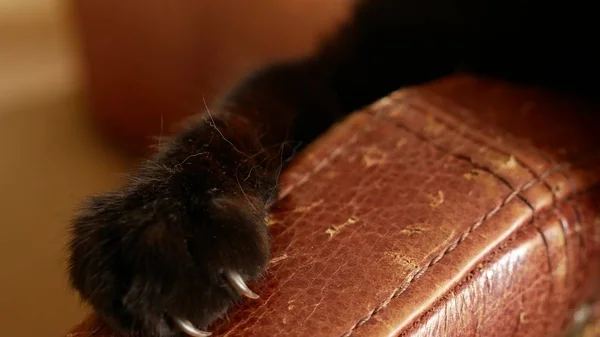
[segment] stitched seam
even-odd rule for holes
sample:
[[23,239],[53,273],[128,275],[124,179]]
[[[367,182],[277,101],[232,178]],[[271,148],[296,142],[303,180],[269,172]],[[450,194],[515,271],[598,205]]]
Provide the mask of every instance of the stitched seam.
[[[394,99],[396,102],[404,104],[424,115],[432,116],[435,120],[449,129],[455,131],[458,135],[475,143],[480,145],[489,146],[488,144],[476,139],[470,134],[462,132],[446,121],[434,115],[426,114],[425,109],[417,104],[413,103],[406,99],[417,95],[414,93],[410,93],[405,96],[400,98]],[[387,119],[402,127],[406,130],[415,135],[419,135],[421,140],[434,144],[432,139],[424,137],[417,132],[407,127],[406,125],[388,117],[384,116]],[[515,157],[516,162],[530,173],[534,178],[540,178],[540,176],[530,167],[523,162],[519,158]],[[469,112],[470,110],[455,103],[444,99],[438,95],[427,91],[428,94],[438,100],[452,104]],[[540,179],[540,180],[552,195],[553,203],[556,202],[556,194],[547,181]],[[513,154],[497,147],[493,145],[492,149],[502,154],[515,156]],[[451,154],[460,159],[459,155],[455,154],[440,146],[439,148],[445,152]],[[487,171],[502,180],[510,186],[507,181],[487,169]],[[543,154],[539,153],[538,154],[545,162],[550,162]],[[470,159],[469,157],[469,161],[474,164]]]
[[[368,315],[359,320],[345,333],[340,337],[348,337],[352,335],[356,329],[365,324],[379,312],[390,304],[392,300],[402,294],[409,286],[413,282],[423,275],[425,271],[437,263],[446,255],[455,249],[476,229],[498,212],[519,193],[534,185],[539,180],[535,179],[528,182],[525,187],[512,193],[499,205],[495,207],[487,213],[479,220],[476,222],[452,244],[448,247],[421,269],[416,271],[399,287],[394,290],[390,296],[376,307],[370,311]],[[537,215],[545,214],[553,210],[559,205],[570,200],[574,197],[582,194],[597,187],[600,184],[595,184],[578,192],[573,193],[557,203],[549,210]],[[542,174],[544,177],[551,173],[556,166],[554,166]],[[522,230],[523,226],[516,230]]]
[[356,329],[366,323],[376,314],[387,306],[395,298],[404,292],[412,283],[423,275],[429,268],[437,263],[446,255],[454,250],[461,243],[474,231],[499,211],[519,194],[531,187],[556,169],[560,168],[560,165],[555,165],[542,174],[539,179],[533,179],[508,195],[500,204],[490,210],[483,216],[473,224],[456,240],[441,252],[426,265],[420,269],[415,270],[404,283],[393,291],[390,296],[369,312],[366,316],[359,320],[345,333],[340,336],[344,337],[351,336]]
[[[383,112],[387,111],[386,107],[390,107],[386,105],[385,107],[381,109],[382,119],[389,121],[399,128],[400,128],[411,134],[423,142],[432,146],[441,152],[451,156],[458,160],[465,161],[471,164],[475,168],[486,172],[493,176],[504,184],[509,188],[514,191],[515,189],[505,178],[495,173],[488,167],[475,163],[469,156],[453,152],[450,150],[440,145],[433,139],[426,137],[420,133],[408,127],[406,124],[394,119],[388,117]],[[436,118],[442,124],[443,124],[450,129],[456,131],[458,135],[480,144],[486,145],[469,136],[468,134],[461,133],[451,126]],[[518,160],[517,163],[524,168],[536,179],[541,180],[539,176],[528,167]],[[397,102],[405,104],[418,111],[423,111],[423,109],[410,103],[405,102],[401,100],[396,100]],[[545,184],[551,193],[553,198],[553,203],[555,200],[555,196],[554,192],[544,180]],[[524,198],[520,197],[521,200],[525,203],[533,210],[535,209]],[[504,151],[493,149],[498,152],[506,155],[510,155]],[[414,94],[405,96],[406,97],[414,96]]]
[[[432,90],[427,88],[423,88],[422,90],[428,97],[427,102],[430,99],[437,101],[446,105],[452,105],[452,108],[459,110],[462,110],[473,113],[472,109],[468,108],[463,105],[456,102],[457,101],[450,100]],[[504,151],[500,146],[493,144],[487,144],[483,141],[475,140],[475,136],[466,134],[472,140],[490,147],[495,150],[503,153],[507,154],[511,151]],[[536,153],[540,158],[548,163],[552,163],[552,160],[548,154],[536,148]],[[512,135],[510,133],[503,130],[495,130],[499,133],[504,137]],[[455,127],[450,125],[449,123],[442,120],[441,122],[451,127],[457,131],[459,130]],[[439,102],[438,104],[433,104],[438,107],[440,106]],[[469,126],[469,129],[471,129],[475,126]],[[439,120],[442,119],[438,117],[435,119]],[[421,106],[420,110],[424,110]],[[518,146],[521,144],[515,144]]]
[[[434,119],[449,129],[455,131],[459,135],[466,139],[468,139],[476,144],[487,146],[490,145],[476,139],[471,135],[467,133],[462,133],[455,127],[451,125],[445,121],[435,116],[433,116]],[[535,171],[516,156],[514,154],[499,148],[498,146],[493,146],[492,149],[502,154],[513,157],[519,166],[527,170],[533,177],[538,178],[540,177]],[[551,193],[554,203],[556,200],[556,196],[555,192],[551,187],[547,181],[539,179],[549,191]],[[409,102],[407,105],[411,106],[413,109],[424,112],[423,108]],[[550,161],[545,158],[540,152],[536,154],[544,161],[551,163]],[[465,107],[464,109],[468,111]]]
[[[443,103],[452,105],[456,109],[467,111],[474,115],[472,110],[457,102],[446,99],[442,96],[428,88],[424,88],[423,91],[434,100],[436,100]],[[464,133],[464,137],[468,138],[477,143],[491,148],[505,155],[513,155],[512,151],[506,151],[499,146],[494,144],[486,144],[485,142],[477,140],[474,134]],[[544,161],[551,165],[553,161],[549,155],[540,149],[536,149],[535,154]],[[515,156],[515,159],[520,165],[528,170],[533,176],[538,177],[537,173],[529,166]],[[434,118],[460,134],[460,130],[456,127],[436,116]],[[548,183],[544,179],[543,184],[552,192],[553,202],[556,202],[556,196],[555,192]],[[504,136],[510,136],[510,134],[500,129],[500,133]],[[529,148],[528,152],[533,150]],[[423,107],[419,109],[423,111]]]
[[[458,160],[462,160],[468,162],[475,168],[485,171],[496,178],[514,191],[515,188],[503,177],[497,174],[487,167],[476,163],[469,156],[453,152],[449,149],[437,144],[434,139],[426,137],[417,131],[410,128],[404,123],[388,117],[384,112],[390,107],[389,101],[394,101],[408,106],[422,115],[428,115],[422,107],[411,102],[407,99],[418,95],[413,92],[409,92],[401,98],[385,98],[377,102],[384,106],[380,110],[374,112],[383,116],[381,118],[394,123],[397,127],[401,128],[410,133],[423,142],[431,145],[440,151],[452,156]],[[517,158],[515,158],[518,164],[529,172],[538,182],[542,182],[552,196],[552,205],[556,205],[557,197],[554,190],[545,179],[547,175],[543,177],[537,174],[533,169]],[[449,129],[454,131],[460,136],[477,144],[488,146],[488,144],[476,139],[471,134],[462,132],[456,127],[444,120],[436,116],[431,115],[435,120]],[[439,101],[445,102],[449,102],[459,108],[467,111],[471,110],[448,100],[426,89],[426,93]],[[501,154],[513,156],[513,154],[502,149],[494,145],[492,149]],[[518,194],[518,198],[522,201],[534,212],[537,210],[522,196]],[[570,176],[563,171],[562,174],[571,186],[571,190],[574,191],[574,185]],[[542,153],[538,153],[542,160],[551,163]],[[554,168],[565,164],[556,163]],[[549,170],[553,170],[552,166]],[[368,110],[373,113],[373,110]]]
[[[547,265],[551,266],[549,259],[549,253],[547,240],[543,231],[539,228],[538,223],[540,219],[547,215],[551,213],[556,213],[560,210],[556,209],[562,205],[568,205],[574,208],[573,199],[574,198],[584,193],[597,187],[597,185],[593,185],[579,192],[573,194],[569,196],[565,199],[557,203],[554,207],[547,210],[537,215],[537,217],[533,217],[528,223],[522,226],[512,233],[511,237],[512,236],[522,233],[528,228],[531,227],[535,228],[540,235],[544,245],[548,260]],[[518,332],[520,320],[517,319],[517,325],[510,336],[514,336]],[[464,277],[466,278],[471,275],[476,271],[472,270]],[[558,226],[562,227],[562,220],[558,219],[561,224]],[[401,336],[405,336],[406,332],[402,332]],[[493,252],[497,252],[498,248],[496,247]],[[547,330],[547,321],[544,325]],[[484,263],[485,265],[489,264],[489,261]],[[550,283],[551,289],[553,284]],[[549,268],[551,274],[551,268]],[[520,311],[522,312],[522,307]]]
[[[423,142],[432,146],[441,152],[451,156],[458,160],[468,162],[475,168],[483,171],[491,175],[501,182],[514,192],[515,188],[503,177],[494,172],[488,167],[476,163],[468,156],[452,152],[448,149],[439,145],[433,140],[424,136],[408,127],[404,123],[391,119],[384,116],[383,118],[391,122],[396,126],[408,132]],[[552,204],[556,203],[556,196],[553,190],[545,180],[544,180],[547,175],[556,169],[563,166],[562,164],[556,164],[546,172],[544,172],[545,176],[539,176],[523,164],[519,164],[530,172],[534,178],[535,182],[542,182],[549,190],[552,196]],[[530,204],[531,203],[519,194],[517,197],[530,208],[532,212],[535,212],[535,208]]]
[[[439,145],[433,140],[422,135],[406,126],[405,124],[398,121],[383,117],[393,123],[398,127],[410,133],[423,142],[432,146],[441,152],[451,156],[458,160],[467,162],[475,168],[483,171],[491,175],[501,182],[514,192],[515,188],[503,177],[494,172],[488,167],[475,163],[469,156],[455,153]],[[521,196],[517,196],[533,211],[536,211],[531,204]],[[533,175],[536,182],[542,181],[541,176]],[[554,200],[554,194],[552,190],[550,190],[553,195],[553,202]]]
[[[577,203],[574,203],[574,198],[579,196],[586,192],[595,189],[598,185],[598,183],[588,187],[567,197],[563,200],[558,202],[554,207],[537,215],[537,217],[532,218],[528,223],[517,230],[514,234],[522,233],[526,228],[531,227],[535,228],[542,240],[544,245],[547,259],[547,264],[549,268],[550,279],[552,280],[552,265],[550,257],[549,246],[546,236],[542,230],[538,225],[540,218],[545,221],[544,216],[553,213],[560,216],[557,217],[559,224],[564,236],[564,227],[563,221],[567,221],[566,220],[558,208],[566,204],[574,210],[576,221],[580,221],[577,213]],[[554,292],[554,283],[550,281],[549,289],[549,295],[545,300],[549,300],[552,296]],[[548,322],[544,322],[545,333],[547,333],[548,326]],[[574,313],[577,309],[575,308],[570,311]]]

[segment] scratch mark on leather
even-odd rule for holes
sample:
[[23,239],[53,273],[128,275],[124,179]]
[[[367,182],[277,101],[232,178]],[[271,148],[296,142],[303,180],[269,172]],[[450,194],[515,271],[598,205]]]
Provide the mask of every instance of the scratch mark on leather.
[[403,266],[410,266],[412,270],[413,269],[418,269],[418,264],[404,256],[400,253],[396,252],[385,252],[384,255],[390,257],[394,263],[399,264]]
[[375,110],[381,110],[389,107],[393,104],[393,100],[389,97],[388,96],[384,96],[375,102],[371,105],[371,108]]
[[[524,166],[520,166],[514,155],[508,155],[501,152],[495,151],[497,150],[492,151],[488,151],[487,148],[481,148],[479,153],[482,153],[483,157],[491,162],[495,168],[499,170],[506,169],[512,169],[516,168],[521,167],[528,169],[528,168]],[[533,171],[528,170],[532,176],[537,176],[531,173]]]
[[268,217],[264,220],[266,220],[266,225],[269,227],[280,223],[280,222],[276,220],[269,217]]
[[446,128],[445,124],[439,122],[435,117],[430,114],[426,114],[426,123],[427,123],[424,128],[424,131],[431,134],[438,135]]
[[370,146],[366,148],[365,154],[362,157],[364,164],[367,168],[377,165],[385,164],[387,161],[388,154],[380,149],[376,146]]
[[427,229],[420,228],[414,227],[409,227],[404,229],[403,229],[398,233],[409,235],[421,233],[426,231]]
[[519,322],[522,323],[527,323],[528,321],[526,312],[522,311],[521,311],[519,315]]
[[408,141],[404,138],[400,138],[396,143],[396,148],[400,148],[404,146]]
[[464,174],[463,177],[468,180],[471,180],[476,178],[479,174],[476,169],[472,169],[471,171]]
[[284,254],[278,256],[273,258],[269,261],[269,264],[272,265],[276,264],[288,258],[288,255],[284,253]]
[[337,234],[343,229],[349,225],[357,222],[360,220],[356,217],[352,216],[344,223],[340,225],[334,225],[329,228],[324,232],[329,235],[329,239],[330,239],[335,235]]
[[428,197],[430,200],[429,205],[431,208],[435,208],[442,204],[444,201],[444,195],[443,191],[439,190],[437,194],[438,195],[428,195]]
[[291,211],[294,213],[302,213],[307,212],[320,205],[323,204],[324,200],[325,199],[321,199],[317,201],[316,201],[307,206],[298,206],[294,209]]
[[517,162],[515,157],[513,156],[515,155],[511,155],[508,160],[502,165],[507,168],[515,168],[519,166],[518,162]]
[[442,258],[455,249],[474,231],[494,215],[507,204],[521,193],[538,183],[556,170],[563,170],[563,165],[557,164],[548,169],[547,171],[541,174],[539,178],[535,178],[524,184],[520,188],[515,190],[511,193],[496,206],[490,210],[477,221],[470,226],[464,233],[451,243],[427,264],[420,269],[410,273],[405,281],[391,293],[388,297],[375,307],[365,316],[359,320],[345,333],[340,336],[344,337],[348,337],[352,335],[356,329],[363,325],[379,312],[389,305],[392,300],[400,295],[416,280],[421,276],[432,266],[439,262]]
[[[305,320],[305,324],[309,321],[312,316],[316,311],[321,304],[325,297],[321,293],[321,296],[319,300],[314,306],[312,311],[307,315]],[[340,265],[332,274],[331,277],[325,283],[321,289],[326,289],[329,284],[334,280],[335,280],[335,277],[342,268],[344,266]]]

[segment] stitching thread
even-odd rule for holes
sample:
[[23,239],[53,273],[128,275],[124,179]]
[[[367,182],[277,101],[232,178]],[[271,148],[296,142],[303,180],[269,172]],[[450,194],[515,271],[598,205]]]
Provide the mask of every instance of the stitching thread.
[[[463,132],[459,128],[445,120],[433,114],[428,114],[426,109],[421,106],[417,103],[411,101],[410,98],[418,95],[411,93],[394,100],[409,107],[423,115],[427,115],[432,117],[438,122],[450,130],[454,131],[460,136],[473,142],[473,143],[488,146],[490,145],[476,138],[471,134]],[[482,166],[474,163],[471,159],[456,153],[439,145],[432,139],[424,136],[397,120],[384,116],[384,117],[403,129],[416,136],[420,139],[435,146],[444,152],[453,156],[458,159],[466,160],[478,168]],[[538,178],[540,177],[532,168],[522,162],[519,158],[515,158],[517,164],[529,172],[533,177]],[[552,193],[553,203],[556,202],[556,196],[554,191],[547,181],[541,180],[544,186]],[[489,168],[485,168],[487,172],[495,176],[512,189],[513,187],[503,178],[493,172]],[[496,146],[490,147],[497,152],[508,156],[513,154]],[[537,153],[542,160],[550,164],[552,162],[542,153]],[[427,92],[427,94],[438,100],[443,100],[443,98],[431,92]],[[447,101],[451,104],[455,105],[458,109],[469,110],[451,101]],[[388,107],[389,105],[384,106]]]
[[[548,246],[547,241],[545,235],[542,231],[538,226],[538,220],[542,217],[552,212],[556,214],[559,222],[562,224],[558,225],[563,229],[562,233],[566,238],[562,222],[565,221],[564,217],[557,208],[558,206],[565,205],[575,208],[577,206],[573,202],[573,198],[583,193],[597,187],[594,185],[590,187],[585,189],[580,192],[575,193],[569,196],[561,202],[560,200],[553,208],[540,214],[536,217],[532,218],[528,223],[524,225],[512,234],[518,233],[522,233],[526,228],[531,227],[535,228],[540,236],[546,249],[546,255],[549,256]],[[519,331],[519,325],[518,323],[513,331],[512,335]],[[548,266],[550,271],[552,270],[551,265],[548,260]],[[470,271],[468,275],[473,275],[474,271]],[[406,335],[402,332],[402,336]],[[545,324],[546,329],[548,324]],[[521,322],[517,320],[517,323]]]
[[[483,171],[489,174],[514,191],[515,187],[510,184],[507,179],[492,171],[489,167],[475,163],[469,156],[453,152],[450,150],[438,144],[433,140],[422,135],[408,127],[404,123],[384,117],[393,123],[394,125],[406,131],[422,141],[423,142],[430,145],[440,151],[455,158],[460,161],[465,161],[472,165],[475,168]],[[552,189],[547,182],[524,165],[517,163],[522,167],[528,170],[533,177],[538,182],[543,182],[552,195],[553,201],[554,202],[556,197]],[[518,196],[522,201],[527,204],[532,211],[535,211],[534,207],[524,198]],[[498,151],[499,153],[508,154]],[[519,162],[517,158],[517,162]]]
[[[437,102],[432,104],[441,110],[440,105],[442,103],[447,106],[450,105],[450,109],[472,112],[472,110],[463,105],[448,99],[434,91],[428,88],[423,88],[423,92],[426,96],[426,101],[433,100]],[[477,139],[473,134],[465,133],[464,135],[475,142],[488,146],[491,148],[503,153],[508,154],[506,151],[504,151],[498,146],[494,144],[490,144]],[[535,149],[536,154],[544,161],[548,163],[553,162],[549,155],[542,150],[538,149]],[[457,126],[439,116],[439,113],[434,117],[439,121],[459,132],[459,130]],[[511,136],[511,134],[503,130],[494,130],[500,133],[502,137]],[[426,111],[423,107],[413,103],[409,103],[409,105],[414,105],[414,107],[422,111]],[[519,142],[516,146],[522,145]],[[523,165],[525,168],[530,168],[524,165]],[[468,129],[472,129],[471,125]]]
[[562,165],[554,165],[537,178],[531,180],[518,189],[509,194],[501,203],[489,211],[472,225],[456,240],[430,261],[427,265],[414,271],[403,284],[398,287],[392,292],[390,296],[369,312],[366,316],[359,320],[345,333],[340,336],[347,337],[351,336],[356,329],[366,323],[376,314],[387,306],[395,298],[404,292],[410,285],[424,274],[427,270],[438,262],[446,255],[458,247],[470,234],[502,209],[508,203],[520,194],[545,178],[550,174],[557,170],[562,169]]

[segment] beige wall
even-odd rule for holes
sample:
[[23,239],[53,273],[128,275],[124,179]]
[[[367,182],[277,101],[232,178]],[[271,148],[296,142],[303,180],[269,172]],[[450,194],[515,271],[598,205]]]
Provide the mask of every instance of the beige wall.
[[66,3],[56,0],[0,0],[0,75],[0,114],[11,106],[23,101],[32,94],[39,95],[52,95],[60,92],[71,91],[76,88],[77,78],[76,56],[72,29],[66,9]]
[[64,1],[0,0],[0,329],[0,336],[22,337],[61,336],[84,315],[85,309],[68,289],[64,274],[64,249],[66,224],[73,213],[73,209],[84,196],[116,185],[121,178],[118,173],[126,171],[127,161],[110,150],[92,130],[83,113],[84,105],[79,96],[79,85],[76,49]]

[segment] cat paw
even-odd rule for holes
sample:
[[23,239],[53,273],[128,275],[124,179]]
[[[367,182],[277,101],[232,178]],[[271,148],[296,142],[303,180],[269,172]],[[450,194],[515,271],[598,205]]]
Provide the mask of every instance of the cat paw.
[[[163,337],[180,335],[182,332],[195,337],[211,335],[202,330],[244,297],[253,298],[259,297],[245,285],[247,281],[259,278],[267,266],[269,254],[269,242],[266,223],[265,197],[247,190],[228,174],[215,176],[216,168],[202,171],[196,162],[191,170],[182,166],[155,164],[121,190],[91,198],[72,224],[69,263],[69,274],[72,285],[105,321],[119,332],[142,331],[147,335]],[[198,160],[209,155],[200,154],[192,160]]]

